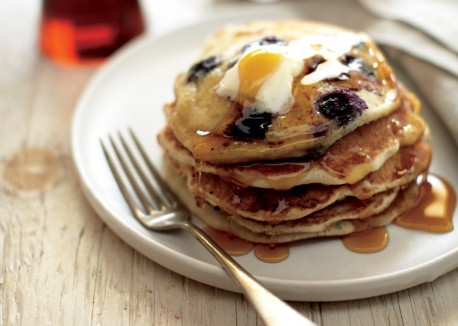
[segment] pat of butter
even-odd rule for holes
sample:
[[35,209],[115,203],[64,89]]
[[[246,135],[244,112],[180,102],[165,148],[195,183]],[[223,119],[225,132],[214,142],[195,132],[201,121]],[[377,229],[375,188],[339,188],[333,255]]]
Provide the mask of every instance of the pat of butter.
[[304,68],[304,60],[319,54],[325,60],[312,72],[304,76],[300,82],[304,85],[310,85],[328,79],[332,79],[350,71],[349,67],[339,62],[338,58],[349,51],[356,45],[364,41],[364,35],[347,32],[318,35],[309,35],[297,40],[291,41],[286,45],[271,44],[263,45],[253,45],[248,48],[235,65],[227,71],[217,86],[215,91],[221,96],[225,96],[232,100],[244,100],[241,90],[242,83],[239,72],[240,62],[254,51],[260,50],[281,56],[281,62],[262,82],[257,91],[251,104],[255,105],[258,112],[266,112],[274,114],[279,114],[287,110],[293,103],[292,87],[293,79],[300,75]]

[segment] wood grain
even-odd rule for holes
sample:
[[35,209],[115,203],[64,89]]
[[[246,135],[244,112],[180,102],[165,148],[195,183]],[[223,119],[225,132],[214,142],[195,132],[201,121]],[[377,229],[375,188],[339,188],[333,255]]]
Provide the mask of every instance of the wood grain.
[[[0,30],[0,131],[0,325],[257,325],[261,324],[254,311],[242,295],[207,286],[181,276],[156,264],[134,250],[113,233],[100,219],[84,197],[71,158],[69,131],[76,102],[82,90],[94,71],[88,70],[59,68],[41,56],[36,49],[36,28],[39,16],[39,5],[33,1],[0,1],[0,22],[7,27]],[[454,270],[433,282],[400,292],[368,299],[325,303],[291,302],[294,307],[320,325],[456,325],[458,321],[458,270]],[[5,176],[7,164],[16,154],[35,149],[39,149],[56,156],[59,173],[47,186],[30,189],[18,187]]]

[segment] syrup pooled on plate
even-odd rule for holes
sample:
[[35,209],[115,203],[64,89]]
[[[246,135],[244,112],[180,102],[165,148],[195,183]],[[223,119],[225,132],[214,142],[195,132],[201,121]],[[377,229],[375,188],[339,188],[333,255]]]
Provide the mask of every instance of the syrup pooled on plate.
[[289,246],[284,244],[267,245],[263,244],[256,244],[254,247],[254,253],[257,258],[263,262],[274,263],[280,262],[288,258],[289,254]]
[[216,230],[209,227],[203,229],[205,233],[209,236],[219,245],[231,256],[241,256],[251,251],[253,247],[253,244],[237,237],[229,234],[229,233]]
[[[456,205],[456,194],[454,189],[450,183],[444,179],[436,175],[428,174],[425,180],[423,176],[420,185],[420,194],[417,204],[407,212],[397,218],[393,223],[406,228],[432,232],[448,232],[453,230],[453,216]],[[386,228],[376,228],[364,232],[351,234],[342,238],[342,241],[346,248],[352,251],[360,253],[371,253],[383,250],[387,246],[389,238]]]
[[351,234],[342,238],[342,241],[345,247],[350,250],[359,253],[374,253],[383,250],[387,246],[389,239],[388,233],[385,227],[378,227],[366,231],[354,233]]
[[246,254],[254,248],[254,254],[259,260],[270,263],[280,262],[289,257],[289,245],[281,245],[277,244],[273,245],[254,244],[250,242],[241,239],[226,232],[216,230],[209,227],[207,227],[202,230],[208,235],[230,255],[233,256],[241,256]]
[[453,230],[453,215],[456,205],[456,194],[454,189],[451,184],[442,178],[428,173],[426,180],[422,180],[420,187],[420,196],[416,205],[412,209],[396,219],[394,223],[400,226],[408,228],[432,232],[447,232]]

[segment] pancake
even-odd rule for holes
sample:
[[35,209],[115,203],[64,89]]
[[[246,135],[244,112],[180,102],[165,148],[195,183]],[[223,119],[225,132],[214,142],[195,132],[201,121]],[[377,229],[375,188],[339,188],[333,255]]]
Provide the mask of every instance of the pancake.
[[[271,160],[287,157],[317,156],[333,143],[358,127],[392,113],[399,106],[400,98],[398,84],[390,67],[376,45],[365,35],[326,24],[294,21],[262,22],[258,21],[224,28],[212,35],[207,41],[202,53],[188,72],[178,75],[175,82],[175,101],[167,105],[166,109],[171,129],[181,144],[191,152],[196,160],[221,164],[247,162],[255,160]],[[356,40],[351,48],[336,60],[352,67],[350,71],[335,78],[304,85],[301,80],[323,60],[321,55],[314,55],[304,60],[304,70],[292,80],[290,92],[295,100],[283,110],[275,113],[260,111],[257,102],[252,105],[220,95],[216,90],[227,72],[237,63],[247,46],[269,42],[285,44],[311,37],[316,38],[337,37],[342,34]],[[334,110],[333,103],[344,103],[345,110]]]
[[430,163],[431,153],[429,145],[423,142],[419,142],[413,146],[407,146],[391,158],[378,170],[373,172],[359,182],[353,185],[330,186],[319,184],[304,185],[295,187],[287,191],[279,191],[272,189],[265,189],[253,187],[241,187],[212,174],[196,172],[193,168],[180,166],[175,162],[170,163],[176,165],[178,170],[187,177],[187,186],[201,204],[205,202],[217,207],[228,215],[238,215],[255,220],[273,223],[301,218],[326,207],[348,196],[352,196],[362,199],[367,199],[378,193],[406,185],[414,180],[421,174],[425,172]]
[[303,21],[256,21],[237,25],[227,26],[214,33],[206,40],[201,54],[187,71],[177,75],[174,86],[175,100],[164,105],[167,124],[158,135],[158,141],[164,150],[165,176],[172,189],[202,222],[216,229],[232,233],[248,241],[275,244],[320,237],[342,236],[387,224],[414,205],[419,195],[418,179],[427,173],[432,156],[427,125],[420,115],[420,104],[417,98],[398,81],[382,53],[367,35],[326,24]]
[[321,231],[315,232],[300,232],[282,233],[280,232],[271,234],[260,232],[253,232],[243,227],[236,223],[231,223],[229,232],[241,238],[251,242],[268,244],[281,243],[288,243],[296,241],[315,238],[343,236],[357,232],[361,232],[375,228],[389,225],[394,219],[411,209],[416,204],[419,193],[419,186],[414,183],[407,188],[402,190],[389,207],[380,213],[361,219],[343,220],[333,224]]
[[272,223],[261,221],[256,221],[242,217],[238,215],[231,215],[231,220],[243,227],[248,229],[253,232],[271,234],[271,235],[283,233],[300,233],[321,232],[337,222],[344,220],[360,219],[368,217],[372,215],[380,213],[386,209],[393,202],[399,191],[399,187],[376,195],[367,200],[360,200],[354,197],[347,197],[325,208],[311,214],[306,217],[290,221],[283,221],[279,223]]
[[[341,236],[370,229],[374,227],[379,227],[388,225],[397,217],[403,214],[415,205],[419,194],[419,187],[414,181],[406,187],[394,192],[396,195],[394,199],[386,209],[381,208],[381,212],[375,211],[371,216],[368,210],[362,209],[360,217],[356,218],[352,216],[329,225],[325,224],[320,225],[307,222],[307,217],[292,223],[286,222],[273,224],[257,224],[253,220],[244,222],[256,226],[250,228],[256,230],[254,231],[238,223],[242,218],[234,215],[230,216],[224,214],[217,208],[208,204],[198,206],[191,192],[187,191],[185,179],[179,175],[176,169],[171,165],[166,165],[164,171],[164,176],[171,188],[185,205],[191,210],[191,212],[203,222],[213,228],[233,234],[243,239],[256,243],[263,243],[267,244],[280,243],[287,243],[295,241],[316,238]],[[317,213],[317,216],[328,216],[324,210],[323,214]],[[346,211],[345,205],[336,210]],[[301,229],[296,228],[302,224]],[[390,201],[391,197],[386,200]]]
[[169,126],[159,134],[158,139],[169,155],[181,164],[191,166],[202,172],[215,174],[226,180],[245,187],[249,186],[263,188],[272,188],[278,190],[286,190],[298,185],[317,183],[328,185],[353,184],[361,180],[368,174],[379,169],[402,146],[414,144],[422,137],[425,127],[424,121],[418,114],[418,104],[412,105],[412,101],[403,100],[403,105],[390,115],[368,124],[362,126],[332,145],[325,153],[315,160],[308,157],[304,158],[281,160],[270,162],[251,162],[246,164],[228,165],[218,165],[203,161],[196,162],[191,152],[184,147],[178,140]]

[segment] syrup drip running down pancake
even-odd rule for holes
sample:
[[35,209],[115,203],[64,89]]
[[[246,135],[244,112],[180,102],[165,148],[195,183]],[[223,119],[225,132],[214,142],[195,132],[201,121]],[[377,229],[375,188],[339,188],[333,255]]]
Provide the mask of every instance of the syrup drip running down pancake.
[[231,233],[249,241],[268,244],[282,243],[318,237],[341,236],[387,225],[414,205],[419,195],[418,177],[427,173],[431,159],[428,128],[420,115],[420,104],[414,95],[401,85],[380,51],[367,35],[325,24],[303,21],[257,21],[225,27],[211,35],[205,43],[201,55],[187,71],[178,75],[175,81],[175,100],[163,106],[168,123],[158,136],[158,141],[165,151],[165,177],[179,197],[210,227]]

